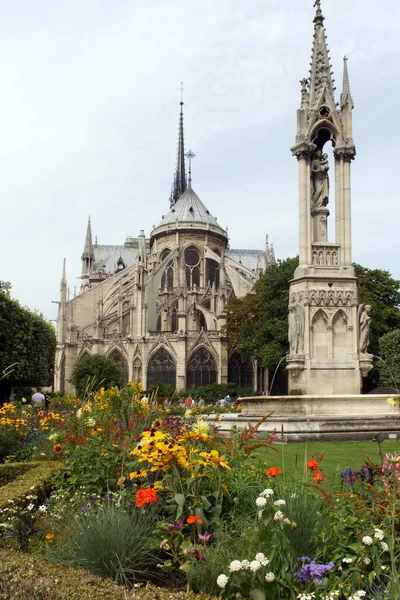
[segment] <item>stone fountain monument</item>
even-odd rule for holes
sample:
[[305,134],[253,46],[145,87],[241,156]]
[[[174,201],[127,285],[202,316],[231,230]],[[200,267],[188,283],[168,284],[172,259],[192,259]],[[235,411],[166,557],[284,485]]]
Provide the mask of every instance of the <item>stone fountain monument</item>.
[[[299,265],[290,284],[289,311],[289,353],[286,362],[289,378],[289,396],[245,399],[241,418],[246,419],[273,411],[273,416],[265,424],[265,429],[275,428],[289,439],[313,438],[356,439],[371,439],[373,432],[385,431],[394,438],[400,430],[399,410],[387,405],[387,396],[361,395],[362,377],[366,376],[373,366],[373,356],[368,353],[370,316],[370,306],[359,305],[357,282],[351,256],[351,193],[350,166],[356,154],[352,130],[352,113],[354,106],[350,90],[346,56],[344,60],[342,91],[339,104],[335,100],[335,88],[327,46],[320,0],[315,1],[314,34],[309,77],[301,81],[301,104],[297,114],[297,128],[296,143],[291,149],[298,162],[299,230]],[[328,233],[329,205],[335,205],[334,242]],[[331,144],[333,160],[331,165],[326,150]],[[330,189],[330,177],[334,178],[334,195]]]

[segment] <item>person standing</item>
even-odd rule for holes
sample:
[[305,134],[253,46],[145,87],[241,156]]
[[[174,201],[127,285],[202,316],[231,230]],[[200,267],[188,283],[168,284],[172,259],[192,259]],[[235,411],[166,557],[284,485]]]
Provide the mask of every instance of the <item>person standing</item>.
[[41,388],[37,388],[36,392],[32,395],[31,402],[33,407],[36,408],[44,408],[45,404],[45,397],[41,392]]

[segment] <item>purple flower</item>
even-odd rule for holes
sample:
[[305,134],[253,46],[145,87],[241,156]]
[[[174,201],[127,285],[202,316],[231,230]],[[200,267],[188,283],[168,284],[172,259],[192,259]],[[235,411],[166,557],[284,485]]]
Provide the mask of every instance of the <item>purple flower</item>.
[[301,557],[299,557],[296,559],[300,562],[309,562],[312,560],[309,557],[305,556]]
[[97,496],[96,495],[92,495],[90,498],[92,503],[95,503],[97,499]]
[[174,521],[173,525],[169,526],[168,529],[170,531],[176,531],[180,529],[181,529],[184,524],[185,520],[184,518],[183,518],[178,521]]
[[108,502],[110,498],[109,499],[109,494],[105,494],[103,498],[104,501]]
[[81,510],[84,512],[86,512],[89,508],[90,507],[86,504],[85,504],[81,506]]
[[204,534],[200,533],[198,533],[198,538],[201,545],[206,546],[213,536],[207,531],[205,531]]
[[342,480],[342,484],[346,483],[350,485],[351,486],[353,486],[358,477],[358,474],[353,472],[350,468],[346,468],[342,471],[341,476]]
[[[331,560],[327,565],[317,563],[316,561],[312,561],[304,564],[301,568],[300,573],[293,573],[295,578],[300,578],[301,583],[306,583],[312,580],[317,584],[322,585],[323,581],[323,577],[330,571],[334,568],[334,564]],[[306,561],[304,560],[310,561],[309,557],[301,557],[297,559],[302,562]]]
[[189,549],[188,554],[194,555],[196,559],[200,561],[207,562],[205,557],[195,548],[194,548],[190,550]]

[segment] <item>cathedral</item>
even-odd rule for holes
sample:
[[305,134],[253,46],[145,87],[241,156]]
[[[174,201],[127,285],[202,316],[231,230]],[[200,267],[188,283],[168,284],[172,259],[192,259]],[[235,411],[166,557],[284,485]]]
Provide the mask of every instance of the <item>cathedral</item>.
[[240,386],[262,391],[266,388],[266,372],[254,361],[242,362],[237,354],[229,349],[225,331],[227,301],[233,296],[241,297],[250,292],[261,273],[275,262],[274,248],[266,242],[264,250],[234,249],[230,247],[228,234],[197,195],[192,186],[191,165],[192,151],[185,153],[182,100],[180,104],[177,159],[169,203],[169,209],[147,239],[142,229],[138,238],[128,237],[123,245],[101,245],[93,240],[91,222],[89,217],[83,250],[80,293],[70,300],[64,262],[57,322],[57,345],[54,390],[72,393],[71,375],[75,364],[89,354],[101,354],[120,364],[125,381],[141,382],[145,390],[158,382],[168,383],[177,389],[189,389],[208,384],[233,382]]

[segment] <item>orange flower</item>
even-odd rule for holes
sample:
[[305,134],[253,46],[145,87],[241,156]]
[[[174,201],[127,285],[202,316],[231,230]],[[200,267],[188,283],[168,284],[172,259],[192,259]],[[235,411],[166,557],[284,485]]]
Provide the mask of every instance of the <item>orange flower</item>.
[[197,523],[201,524],[203,523],[201,518],[197,515],[192,515],[187,518],[187,523],[189,524],[193,524],[197,522]]
[[31,419],[31,414],[29,413],[27,413],[25,417],[27,420]]
[[54,538],[54,535],[49,533],[49,535],[48,533],[45,537],[46,540],[50,540]]
[[41,416],[39,417],[43,416],[44,412],[43,411],[39,411],[38,414],[38,416]]
[[270,477],[274,477],[280,474],[281,474],[281,469],[278,467],[274,466],[267,469],[269,470],[266,471],[266,475]]
[[61,454],[63,451],[61,444],[57,444],[53,446],[53,449],[54,453],[59,454]]
[[117,483],[120,487],[124,487],[125,481],[126,481],[126,477],[123,476],[118,479]]
[[149,503],[151,503],[155,502],[158,498],[156,490],[153,488],[142,488],[137,491],[136,496],[136,505],[137,507],[141,507]]
[[312,460],[308,460],[307,464],[307,468],[311,471],[318,471],[319,465],[317,460],[311,459]]
[[325,476],[321,472],[317,471],[313,476],[313,479],[317,482],[323,481],[325,480]]

